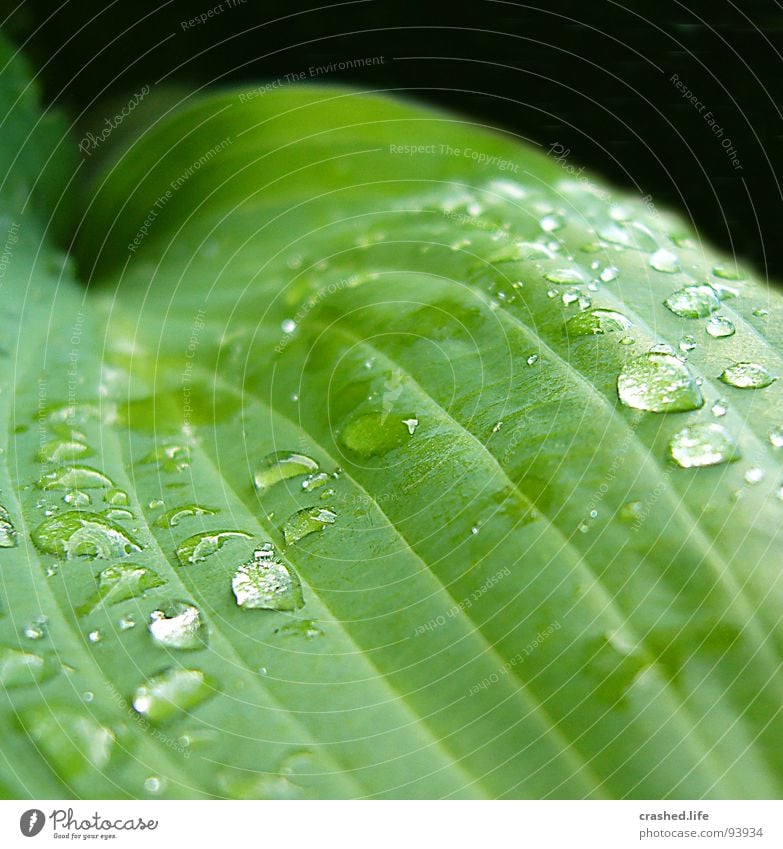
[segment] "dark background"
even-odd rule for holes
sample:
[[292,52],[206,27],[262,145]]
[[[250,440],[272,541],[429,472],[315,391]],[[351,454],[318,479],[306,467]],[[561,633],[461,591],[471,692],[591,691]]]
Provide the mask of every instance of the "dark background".
[[[174,82],[191,88],[276,78],[317,65],[370,56],[384,56],[384,64],[320,76],[318,82],[348,82],[375,89],[393,89],[458,111],[548,145],[556,141],[571,151],[569,161],[585,164],[620,186],[628,186],[683,211],[711,241],[752,261],[760,272],[783,280],[782,194],[776,177],[782,158],[783,119],[778,104],[783,103],[783,7],[773,0],[678,2],[667,0],[511,2],[416,2],[368,0],[321,6],[290,3],[224,0],[222,10],[205,23],[183,29],[182,22],[219,5],[219,0],[118,0],[101,5],[91,0],[58,3],[24,0],[5,25],[39,66],[46,99],[77,113],[105,96],[131,93],[147,83]],[[735,150],[742,170],[735,169],[728,153],[702,117],[669,79],[675,73],[711,112]]]

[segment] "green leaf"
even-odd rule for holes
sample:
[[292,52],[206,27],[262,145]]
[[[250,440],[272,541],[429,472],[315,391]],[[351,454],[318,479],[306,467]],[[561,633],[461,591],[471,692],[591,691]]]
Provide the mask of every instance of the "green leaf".
[[[565,175],[557,163],[516,141],[412,104],[341,89],[291,87],[261,96],[229,91],[185,107],[127,144],[88,191],[72,192],[73,165],[45,173],[49,208],[70,208],[82,285],[57,251],[45,209],[3,194],[3,214],[21,221],[4,282],[2,415],[6,417],[0,489],[10,525],[0,557],[3,758],[0,780],[9,795],[35,797],[623,797],[642,798],[777,797],[783,789],[781,638],[781,451],[782,382],[726,382],[725,373],[783,374],[783,300],[753,279],[726,279],[729,260],[703,248],[680,221],[635,199]],[[673,310],[665,304],[689,286],[710,286],[720,310]],[[41,170],[47,147],[29,150],[19,129],[20,160],[6,166],[20,186]],[[729,320],[736,333],[717,337],[706,330],[712,314]],[[21,127],[36,121],[28,104],[6,117]]]

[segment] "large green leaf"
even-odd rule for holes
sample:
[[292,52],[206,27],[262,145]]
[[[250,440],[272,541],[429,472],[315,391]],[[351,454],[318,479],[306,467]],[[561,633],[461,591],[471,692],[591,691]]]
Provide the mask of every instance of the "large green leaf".
[[[73,191],[73,166],[43,167],[51,146],[26,141],[34,110],[7,107],[28,161],[7,166],[15,180],[47,182],[41,203],[26,206],[5,289],[2,413],[8,417],[1,492],[18,544],[2,552],[3,791],[12,796],[323,797],[777,797],[783,788],[781,637],[781,383],[742,389],[718,380],[727,368],[747,361],[781,374],[781,299],[699,243],[684,224],[639,199],[609,193],[514,139],[399,101],[339,89],[291,87],[277,91],[225,92],[165,116],[114,156],[89,193]],[[80,283],[54,247],[46,210],[65,209],[76,238]],[[20,215],[18,198],[3,194],[8,216]]]

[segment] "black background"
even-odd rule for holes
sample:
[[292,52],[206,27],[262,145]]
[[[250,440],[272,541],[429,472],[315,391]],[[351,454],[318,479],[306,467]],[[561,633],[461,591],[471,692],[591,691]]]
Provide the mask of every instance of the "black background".
[[[383,64],[320,76],[319,82],[347,82],[373,89],[391,89],[453,109],[547,145],[557,141],[570,151],[570,161],[585,164],[620,186],[628,186],[683,211],[711,241],[753,262],[761,273],[783,279],[782,197],[778,180],[783,132],[783,7],[771,0],[676,2],[669,0],[521,3],[472,0],[461,4],[372,0],[320,6],[278,2],[224,0],[222,10],[204,23],[183,29],[182,22],[219,5],[219,0],[161,0],[157,3],[120,0],[103,5],[87,0],[60,3],[26,0],[5,24],[38,66],[48,102],[61,103],[75,114],[109,95],[136,91],[144,84],[178,83],[192,88],[276,78],[311,67],[363,57],[384,56]],[[669,79],[676,73],[713,115],[734,148],[743,170],[736,170],[720,140]]]

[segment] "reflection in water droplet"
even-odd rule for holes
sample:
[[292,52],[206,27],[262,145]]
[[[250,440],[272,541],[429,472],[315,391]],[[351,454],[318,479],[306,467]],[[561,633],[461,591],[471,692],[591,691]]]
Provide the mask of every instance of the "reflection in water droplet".
[[673,293],[663,303],[669,310],[680,317],[693,318],[705,317],[720,308],[720,302],[714,289],[706,283],[692,286],[687,286]]
[[687,426],[675,434],[670,443],[669,449],[672,457],[679,466],[686,468],[706,467],[739,460],[742,455],[734,437],[720,424],[713,422],[701,422]]
[[204,648],[207,641],[207,633],[205,624],[198,608],[188,602],[173,601],[151,613],[148,628],[153,640],[160,646],[171,649],[186,650],[194,650]]
[[579,336],[584,335],[598,335],[616,332],[625,332],[633,326],[630,320],[621,313],[611,310],[596,308],[579,313],[570,318],[566,324],[567,331],[571,335]]
[[735,332],[735,328],[732,322],[727,318],[723,316],[711,316],[706,323],[705,328],[707,333],[714,338],[723,338],[733,336]]
[[45,490],[54,489],[66,489],[71,490],[104,488],[113,486],[112,480],[99,471],[87,466],[70,466],[56,469],[42,476],[37,483],[38,487]]
[[679,412],[699,409],[704,403],[699,387],[687,366],[673,355],[664,353],[649,353],[626,362],[618,378],[617,385],[619,398],[623,404],[634,409],[655,412]]
[[56,670],[55,666],[47,661],[44,657],[12,647],[0,646],[0,686],[7,688],[23,686],[36,683],[40,684],[52,676]]
[[37,548],[45,553],[72,558],[84,556],[93,559],[97,558],[106,559],[125,556],[135,551],[141,551],[141,547],[120,527],[98,514],[74,511],[70,511],[59,516],[49,518],[42,523],[32,532],[31,537]]
[[113,733],[84,712],[78,712],[64,705],[48,704],[44,707],[35,708],[23,717],[24,727],[40,749],[48,764],[66,781],[75,779],[85,774],[92,775],[108,766],[115,742]]
[[193,564],[204,560],[222,548],[229,539],[236,538],[250,539],[251,535],[244,532],[233,530],[203,532],[189,537],[178,546],[176,553],[181,565]]
[[15,527],[7,510],[2,506],[0,506],[0,548],[11,548],[17,546],[17,533]]
[[291,611],[304,606],[301,585],[295,572],[278,558],[272,543],[266,543],[255,550],[253,560],[243,564],[238,568],[232,579],[232,589],[238,606],[248,609],[263,609]]
[[256,489],[263,490],[270,487],[278,482],[302,475],[318,473],[319,469],[318,463],[308,456],[297,452],[285,451],[278,451],[269,454],[261,462],[254,475],[254,482]]
[[654,252],[649,259],[649,265],[657,271],[667,273],[676,273],[680,268],[680,264],[679,259],[676,254],[665,249],[661,248]]
[[750,389],[766,388],[779,378],[775,377],[762,365],[750,362],[739,362],[725,369],[719,378],[723,382],[735,388]]
[[333,511],[322,507],[311,507],[296,512],[286,522],[282,530],[287,544],[292,544],[311,534],[322,531],[329,525],[334,524],[337,515]]
[[182,506],[170,509],[155,519],[153,524],[162,528],[168,528],[177,526],[184,518],[203,515],[216,515],[216,510],[196,504],[187,504]]
[[177,667],[170,669],[150,679],[135,690],[132,701],[134,709],[140,714],[152,722],[162,722],[180,713],[190,710],[205,701],[214,692],[202,671]]

